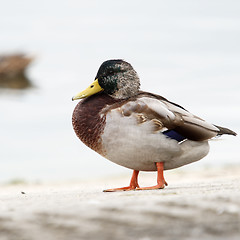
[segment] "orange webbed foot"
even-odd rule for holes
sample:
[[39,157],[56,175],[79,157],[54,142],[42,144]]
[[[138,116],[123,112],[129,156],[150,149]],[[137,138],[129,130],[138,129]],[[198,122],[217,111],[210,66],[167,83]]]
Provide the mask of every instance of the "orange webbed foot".
[[127,191],[136,190],[134,189],[139,188],[138,181],[138,177],[139,171],[135,170],[134,169],[130,183],[130,185],[128,187],[116,188],[111,189],[103,190],[103,192],[114,192],[123,191]]
[[123,191],[127,191],[136,190],[134,189],[139,188],[139,186],[138,184],[135,188],[135,186],[131,186],[119,188],[116,188],[103,190],[103,192],[114,192]]
[[164,180],[165,181],[154,186],[146,187],[139,187],[135,189],[137,190],[149,190],[162,189],[166,186],[168,186],[167,182]]

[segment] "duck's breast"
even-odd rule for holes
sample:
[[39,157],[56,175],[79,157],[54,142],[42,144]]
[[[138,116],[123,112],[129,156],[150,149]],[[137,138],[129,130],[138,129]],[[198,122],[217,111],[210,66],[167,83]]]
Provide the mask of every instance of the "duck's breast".
[[104,150],[102,146],[102,141],[101,136],[103,132],[105,125],[106,118],[104,113],[100,115],[100,112],[107,106],[112,104],[116,101],[105,94],[101,93],[101,94],[94,95],[83,100],[78,103],[75,108],[72,117],[72,122],[74,130],[76,134],[82,142],[95,151],[103,155]]

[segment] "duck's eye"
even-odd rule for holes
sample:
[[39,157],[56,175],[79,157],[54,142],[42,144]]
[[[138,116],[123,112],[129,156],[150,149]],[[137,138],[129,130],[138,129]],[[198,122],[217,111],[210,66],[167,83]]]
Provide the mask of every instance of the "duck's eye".
[[114,72],[111,68],[109,71],[108,69],[108,74],[113,74]]
[[91,85],[90,88],[93,88],[94,86],[95,85]]

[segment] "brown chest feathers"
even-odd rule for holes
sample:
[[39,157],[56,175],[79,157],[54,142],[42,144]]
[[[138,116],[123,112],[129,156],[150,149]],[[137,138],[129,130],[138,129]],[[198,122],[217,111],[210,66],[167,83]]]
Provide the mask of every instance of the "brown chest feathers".
[[101,94],[94,95],[83,100],[78,103],[74,110],[72,118],[72,122],[74,130],[76,134],[83,143],[100,154],[104,154],[104,151],[102,147],[101,139],[101,135],[103,132],[105,125],[106,117],[106,113],[101,116],[100,115],[101,110],[108,105],[114,104],[117,101],[107,95],[103,93],[99,93]]

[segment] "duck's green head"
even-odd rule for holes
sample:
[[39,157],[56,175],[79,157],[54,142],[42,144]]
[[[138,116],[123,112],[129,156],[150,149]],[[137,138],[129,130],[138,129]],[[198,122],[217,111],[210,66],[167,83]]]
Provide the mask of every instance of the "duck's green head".
[[102,91],[111,96],[115,98],[121,99],[125,99],[135,95],[138,93],[140,85],[140,81],[138,76],[136,72],[130,64],[122,60],[109,60],[104,62],[103,62],[98,71],[95,79],[93,83],[89,87],[72,98],[72,100],[75,100],[87,97]]

